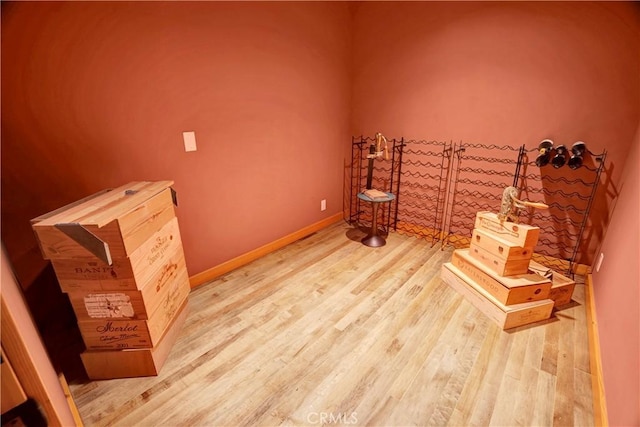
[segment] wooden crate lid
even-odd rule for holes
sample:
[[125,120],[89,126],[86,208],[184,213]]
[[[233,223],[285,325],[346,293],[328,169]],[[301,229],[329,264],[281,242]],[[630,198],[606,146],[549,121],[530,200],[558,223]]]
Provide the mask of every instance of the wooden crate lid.
[[105,190],[35,218],[31,222],[34,227],[49,227],[58,224],[71,224],[90,225],[101,227],[123,216],[150,198],[173,185],[174,181],[157,181],[153,182],[142,181],[132,182],[111,190]]
[[492,235],[514,243],[522,247],[535,247],[538,241],[540,232],[540,228],[535,226],[519,223],[507,221],[501,221],[496,213],[485,211],[477,211],[474,228],[478,229],[482,229]]

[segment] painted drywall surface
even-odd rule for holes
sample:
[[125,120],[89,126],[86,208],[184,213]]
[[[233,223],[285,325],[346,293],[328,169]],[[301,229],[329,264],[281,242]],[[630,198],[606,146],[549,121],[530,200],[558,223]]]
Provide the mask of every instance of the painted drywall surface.
[[[177,210],[189,271],[193,275],[336,213],[342,209],[342,178],[345,141],[349,140],[349,10],[342,3],[210,2],[89,2],[45,3],[2,4],[2,237],[19,273],[28,275],[39,252],[28,223],[29,219],[99,190],[135,180],[174,179],[179,205]],[[198,151],[185,153],[182,138],[183,131],[195,131]],[[327,199],[327,211],[320,212],[320,199]]]
[[640,229],[640,126],[624,168],[624,173],[619,186],[619,195],[611,218],[611,222],[599,253],[603,253],[604,257],[599,271],[593,271],[593,283],[602,359],[605,391],[610,426],[627,426],[640,425],[640,332]]
[[[595,154],[608,149],[606,165],[586,233],[588,237],[580,261],[589,265],[605,231],[616,185],[640,116],[640,43],[637,5],[631,3],[531,2],[370,2],[360,4],[354,15],[352,134],[370,136],[379,130],[389,137],[518,146],[524,144],[531,150],[543,139],[550,138],[557,144],[571,145],[582,139]],[[571,180],[580,177],[566,167],[559,171]]]

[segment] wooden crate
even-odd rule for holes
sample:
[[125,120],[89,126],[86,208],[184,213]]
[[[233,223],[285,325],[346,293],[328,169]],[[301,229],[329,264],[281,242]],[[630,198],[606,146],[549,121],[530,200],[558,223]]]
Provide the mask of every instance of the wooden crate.
[[505,305],[498,301],[494,296],[478,285],[469,277],[450,263],[446,263],[442,265],[441,276],[442,280],[459,293],[468,301],[489,318],[504,330],[537,322],[544,320],[549,319],[552,313],[554,302],[548,299],[511,305]]
[[154,348],[125,350],[90,351],[86,351],[81,354],[81,358],[89,379],[96,380],[122,378],[152,376],[158,375],[168,357],[171,350],[179,336],[188,314],[188,305],[184,303],[164,335]]
[[89,350],[123,349],[130,348],[150,348],[156,345],[183,303],[187,300],[190,289],[189,279],[184,268],[179,275],[175,276],[174,280],[177,285],[169,284],[168,286],[172,291],[167,293],[160,303],[158,308],[145,320],[108,318],[87,320],[79,320],[78,325],[86,347]]
[[32,220],[32,224],[43,255],[44,259],[97,258],[110,265],[112,259],[128,257],[154,233],[175,216],[174,207],[174,194],[171,188],[173,181],[160,181],[158,182],[133,182],[109,191],[104,191],[41,216]]
[[68,296],[78,321],[82,321],[105,318],[113,318],[141,320],[149,319],[152,314],[172,295],[176,292],[178,287],[186,287],[179,292],[189,292],[188,280],[183,279],[188,276],[182,247],[178,247],[170,258],[161,268],[157,270],[153,278],[145,284],[141,290],[84,290],[68,292]]
[[[554,273],[552,281],[552,285],[549,298],[555,301],[554,307],[560,307],[570,303],[572,299],[573,292],[575,287],[575,283],[569,279],[557,273]],[[568,280],[568,282],[563,282],[564,278]]]
[[460,270],[478,285],[484,289],[504,305],[508,305],[534,301],[547,299],[549,295],[551,287],[551,281],[537,274],[530,273],[511,276],[500,276],[470,256],[467,249],[458,249],[453,252],[451,263]]
[[159,275],[166,274],[166,270],[178,267],[183,252],[178,220],[175,216],[156,231],[127,258],[116,258],[110,265],[94,257],[51,260],[60,286],[63,292],[91,291],[141,290],[150,282],[156,281]]
[[476,260],[481,263],[495,273],[501,276],[510,276],[528,273],[529,263],[529,259],[505,259],[495,255],[476,245],[474,241],[472,241],[468,253]]
[[486,211],[477,212],[474,229],[479,229],[492,234],[502,239],[513,243],[519,246],[532,248],[536,246],[539,237],[540,231],[539,227],[499,220],[497,214]]
[[497,235],[485,230],[479,229],[474,229],[472,235],[471,244],[481,248],[498,258],[505,260],[531,260],[533,253],[533,247],[523,247],[509,241],[501,238]]
[[540,274],[542,272],[551,271],[552,275],[552,283],[549,298],[555,301],[554,307],[561,307],[571,302],[572,297],[575,286],[575,281],[534,261],[530,261],[530,271]]

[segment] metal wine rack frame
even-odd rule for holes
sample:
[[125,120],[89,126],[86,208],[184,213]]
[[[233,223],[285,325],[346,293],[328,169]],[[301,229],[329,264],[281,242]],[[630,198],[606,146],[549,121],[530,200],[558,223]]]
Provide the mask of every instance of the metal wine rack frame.
[[503,192],[506,187],[514,185],[514,172],[517,167],[519,149],[506,145],[502,146],[467,143],[460,142],[454,146],[454,156],[453,169],[447,193],[447,207],[443,229],[447,231],[443,235],[442,246],[449,245],[460,248],[469,246],[477,211],[490,211],[495,212],[499,210]]
[[[375,137],[361,137],[352,137],[352,151],[349,202],[349,223],[369,227],[371,223],[371,206],[357,197],[358,193],[364,191],[366,184],[368,161],[366,157],[369,152],[369,146],[375,143]],[[391,146],[391,160],[374,160],[372,180],[372,187],[382,191],[390,192],[396,195],[396,199],[386,204],[385,208],[379,210],[383,232],[388,232],[391,227],[395,227],[395,220],[399,194],[398,187],[399,182],[400,166],[402,162],[402,154],[404,143],[402,139],[386,139]]]
[[[589,231],[589,217],[607,153],[595,154],[587,150],[584,165],[575,171],[566,166],[556,169],[549,165],[540,168],[535,165],[536,148],[527,150],[524,145],[518,146],[425,140],[394,139],[387,139],[392,146],[390,161],[374,161],[373,188],[391,192],[397,197],[381,211],[383,232],[392,231],[428,239],[434,244],[440,242],[441,246],[468,247],[474,226],[476,213],[483,210],[495,212],[499,211],[504,187],[515,186],[521,190],[521,198],[534,201],[543,201],[549,205],[549,210],[525,210],[520,217],[520,222],[540,226],[540,235],[534,259],[547,267],[573,275],[576,263],[588,250],[583,238],[585,231]],[[349,199],[349,223],[367,227],[371,225],[370,206],[356,197],[366,186],[368,146],[376,141],[373,137],[352,137],[352,151]]]
[[[434,244],[441,239],[442,230],[441,226],[445,211],[445,193],[451,164],[452,142],[447,142],[420,140],[405,140],[401,138],[388,140],[392,145],[392,155],[390,161],[375,160],[373,171],[373,187],[380,190],[392,192],[396,197],[391,203],[387,204],[382,225],[383,231],[387,232],[392,229],[397,232],[429,239]],[[371,222],[370,207],[357,198],[357,193],[364,190],[366,179],[368,146],[375,142],[373,137],[352,137],[351,185],[350,192],[349,223],[369,227]]]
[[540,227],[540,235],[535,251],[534,259],[540,263],[557,271],[564,271],[569,274],[575,273],[576,264],[588,257],[588,244],[590,239],[585,237],[585,232],[589,230],[589,219],[602,173],[604,169],[606,157],[606,150],[598,155],[587,150],[584,157],[584,163],[580,168],[573,170],[566,166],[556,169],[550,165],[540,168],[535,165],[536,149],[526,150],[524,146],[520,150],[518,165],[514,182],[516,187],[523,189],[523,197],[532,200],[543,200],[549,206],[548,210],[533,210],[527,222]]
[[400,233],[416,236],[428,239],[434,244],[441,239],[443,218],[445,214],[447,179],[451,169],[452,143],[432,140],[411,140],[405,142],[399,176],[396,215],[394,225],[394,230]]

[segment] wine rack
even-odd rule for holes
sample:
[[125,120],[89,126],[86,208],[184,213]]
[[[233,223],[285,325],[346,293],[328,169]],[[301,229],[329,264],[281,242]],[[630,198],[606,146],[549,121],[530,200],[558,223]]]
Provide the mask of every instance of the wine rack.
[[447,207],[443,226],[444,232],[442,242],[442,246],[449,245],[459,248],[468,247],[474,226],[477,211],[498,211],[505,187],[514,185],[514,172],[517,167],[520,149],[506,145],[502,146],[460,142],[454,145],[453,168],[447,192]]
[[411,140],[404,143],[397,190],[397,203],[394,230],[400,233],[417,236],[428,239],[434,244],[441,239],[442,228],[441,227],[445,212],[447,179],[451,166],[452,143],[448,142],[421,140]]
[[[589,219],[605,162],[606,151],[597,155],[585,149],[583,163],[575,170],[567,166],[553,167],[551,162],[541,167],[536,164],[537,148],[527,150],[524,145],[519,146],[430,140],[406,140],[402,138],[387,139],[391,147],[392,157],[387,161],[374,160],[372,188],[392,192],[397,198],[381,210],[381,227],[385,232],[392,231],[427,239],[433,244],[440,242],[442,248],[449,245],[458,248],[468,247],[477,211],[499,212],[504,187],[514,186],[520,189],[522,199],[547,203],[549,210],[527,209],[520,214],[520,222],[540,227],[540,236],[534,259],[549,268],[573,275],[577,263],[589,256],[588,238],[595,230]],[[364,189],[367,175],[369,146],[375,142],[375,137],[352,137],[352,154],[350,176],[348,222],[365,227],[371,226],[370,207],[357,198],[356,194]]]
[[[384,232],[388,232],[391,228],[395,228],[395,220],[398,203],[400,166],[402,162],[402,155],[404,144],[403,139],[387,139],[387,143],[391,146],[390,151],[391,155],[389,160],[373,159],[372,188],[396,194],[396,199],[379,209],[379,228]],[[371,145],[376,143],[375,137],[352,137],[352,149],[349,202],[349,223],[369,228],[371,224],[371,205],[356,197],[358,193],[364,191],[366,185],[369,161],[367,157]]]
[[519,156],[519,168],[516,174],[515,186],[522,189],[522,198],[533,200],[544,200],[550,209],[545,210],[533,210],[527,219],[528,223],[534,224],[540,228],[540,237],[535,252],[535,260],[544,265],[557,271],[574,272],[577,263],[588,259],[589,251],[587,233],[594,231],[589,220],[598,184],[605,165],[606,151],[596,154],[586,150],[583,165],[576,169],[565,166],[558,168],[548,166],[540,168],[535,165],[536,150],[527,150],[522,146]]
[[[451,161],[452,144],[448,142],[417,140],[406,141],[402,138],[388,140],[392,145],[392,155],[390,161],[375,161],[373,171],[373,187],[380,190],[392,192],[396,197],[391,203],[387,204],[381,224],[384,232],[392,229],[397,232],[429,239],[434,244],[441,239],[441,226],[445,208],[445,193]],[[349,222],[369,227],[371,220],[368,205],[364,205],[356,196],[365,186],[368,164],[367,154],[369,145],[374,142],[373,138],[358,137],[352,139],[352,162],[350,211]]]

